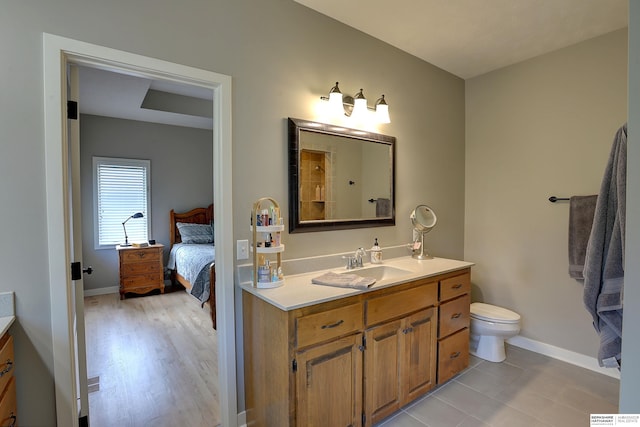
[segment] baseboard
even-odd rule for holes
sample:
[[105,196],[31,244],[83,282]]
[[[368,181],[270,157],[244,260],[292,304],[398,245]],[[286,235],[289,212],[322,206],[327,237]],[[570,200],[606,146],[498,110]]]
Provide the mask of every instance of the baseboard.
[[239,427],[246,427],[246,411],[243,411],[238,414],[237,422],[238,426]]
[[84,295],[85,297],[90,296],[95,296],[99,295],[110,294],[119,293],[119,287],[117,286],[112,286],[114,287],[110,287],[84,290]]
[[516,336],[507,340],[509,344],[551,357],[580,367],[587,369],[615,378],[620,379],[620,372],[616,369],[606,368],[600,367],[596,358],[588,356],[551,345],[520,336]]

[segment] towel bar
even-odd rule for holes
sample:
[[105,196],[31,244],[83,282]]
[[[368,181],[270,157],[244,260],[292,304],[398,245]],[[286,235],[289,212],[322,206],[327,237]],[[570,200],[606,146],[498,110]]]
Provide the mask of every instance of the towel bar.
[[568,201],[571,199],[569,198],[559,198],[555,196],[550,196],[548,200],[553,203],[555,203],[557,201]]

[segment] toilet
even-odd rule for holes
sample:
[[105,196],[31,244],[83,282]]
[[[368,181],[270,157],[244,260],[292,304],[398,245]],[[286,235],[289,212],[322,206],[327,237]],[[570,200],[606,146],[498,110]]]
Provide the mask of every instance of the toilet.
[[502,362],[506,357],[504,340],[515,336],[519,334],[521,323],[521,316],[513,311],[500,307],[484,303],[475,302],[470,305],[470,354],[491,362]]

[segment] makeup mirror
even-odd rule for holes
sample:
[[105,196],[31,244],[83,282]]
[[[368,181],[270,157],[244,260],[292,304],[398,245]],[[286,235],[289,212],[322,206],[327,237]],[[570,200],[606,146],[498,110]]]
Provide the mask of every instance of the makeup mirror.
[[422,260],[427,259],[432,259],[433,257],[425,253],[424,240],[424,235],[433,229],[437,222],[437,218],[435,213],[431,208],[426,205],[419,205],[410,213],[410,218],[415,231],[415,236],[413,246],[413,258]]

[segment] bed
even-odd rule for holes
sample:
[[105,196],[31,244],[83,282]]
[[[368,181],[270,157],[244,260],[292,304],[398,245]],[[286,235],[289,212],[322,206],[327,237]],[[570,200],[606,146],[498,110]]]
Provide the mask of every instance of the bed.
[[208,301],[210,306],[213,328],[216,329],[215,296],[215,246],[213,238],[213,203],[206,208],[197,208],[179,214],[172,209],[170,213],[170,253],[167,267],[171,272],[171,278],[172,284],[180,283],[192,295],[199,300],[203,306]]

